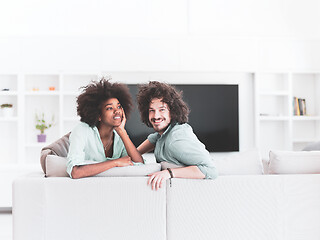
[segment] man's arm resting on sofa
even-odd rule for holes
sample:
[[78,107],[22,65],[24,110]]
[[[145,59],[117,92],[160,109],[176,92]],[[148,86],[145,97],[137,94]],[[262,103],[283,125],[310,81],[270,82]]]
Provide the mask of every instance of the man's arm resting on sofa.
[[114,167],[122,167],[126,166],[133,165],[133,164],[130,157],[126,156],[121,158],[113,160],[103,162],[94,164],[83,165],[79,166],[74,166],[71,173],[73,179],[76,179],[86,177],[94,176],[98,174]]
[[189,167],[185,167],[179,168],[171,169],[172,172],[174,177],[177,178],[184,178],[197,179],[201,179],[205,178],[205,176],[200,170],[197,166],[187,166]]
[[[187,166],[189,167],[184,167],[171,169],[174,178],[182,178],[197,179],[201,179],[205,178],[205,176],[200,170],[197,166]],[[171,177],[169,171],[168,170],[164,170],[148,175],[150,177],[147,184],[151,184],[152,188],[152,189],[156,189],[156,190],[161,187],[164,182]]]

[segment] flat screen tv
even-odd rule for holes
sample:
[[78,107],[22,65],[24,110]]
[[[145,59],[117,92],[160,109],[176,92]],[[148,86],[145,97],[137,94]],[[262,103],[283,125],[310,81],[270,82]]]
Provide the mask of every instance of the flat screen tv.
[[[176,88],[183,91],[183,98],[190,108],[189,122],[198,138],[206,147],[209,152],[220,152],[239,151],[239,119],[238,96],[238,85],[175,85]],[[135,101],[135,108],[127,122],[126,127],[128,133],[135,146],[137,146],[145,140],[149,134],[154,132],[152,128],[149,128],[142,123],[140,119],[140,115],[137,108],[136,97],[138,90],[137,85],[128,85],[131,93]]]

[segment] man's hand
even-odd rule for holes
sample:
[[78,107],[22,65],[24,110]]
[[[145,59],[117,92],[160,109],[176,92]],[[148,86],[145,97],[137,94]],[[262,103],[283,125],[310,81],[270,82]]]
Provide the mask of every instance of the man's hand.
[[131,158],[132,157],[127,156],[114,160],[116,164],[116,167],[122,167],[129,166],[133,165],[133,161],[132,163]]
[[150,177],[148,181],[148,186],[150,183],[152,187],[152,191],[153,189],[158,190],[160,188],[161,188],[163,182],[167,182],[165,181],[170,178],[170,174],[169,174],[168,170],[164,170],[162,171],[156,172],[152,174],[149,174]]

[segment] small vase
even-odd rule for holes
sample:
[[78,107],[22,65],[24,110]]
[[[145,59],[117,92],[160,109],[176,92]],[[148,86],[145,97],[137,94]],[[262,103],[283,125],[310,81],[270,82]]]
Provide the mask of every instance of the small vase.
[[38,142],[46,142],[46,135],[44,134],[41,134],[37,135]]
[[13,108],[9,108],[5,107],[6,108],[2,108],[2,113],[3,117],[7,117],[6,118],[14,116],[13,115]]

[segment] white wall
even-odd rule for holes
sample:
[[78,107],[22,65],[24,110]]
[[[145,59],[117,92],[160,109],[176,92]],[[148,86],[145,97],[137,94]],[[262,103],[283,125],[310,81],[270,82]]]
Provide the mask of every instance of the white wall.
[[320,26],[320,4],[318,0],[227,0],[223,1],[213,0],[120,0],[116,1],[106,0],[51,0],[45,1],[33,0],[0,1],[0,55],[1,71],[80,70],[94,70],[98,69],[119,70],[159,70],[164,71],[179,70],[212,71],[250,71],[260,69],[269,69],[320,70]]
[[268,69],[319,70],[320,66],[320,5],[318,0],[207,0],[120,0],[116,1],[108,0],[12,0],[0,2],[0,55],[1,71],[84,70],[151,70],[170,71],[174,70],[217,71],[251,71],[259,69]]
[[320,37],[318,23],[320,19],[319,12],[319,0],[226,0],[222,1],[214,0],[122,0],[115,1],[108,0],[13,0],[0,2],[0,23],[1,35],[45,36],[99,36],[122,35],[126,36],[145,35],[199,35],[267,37]]

